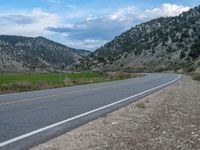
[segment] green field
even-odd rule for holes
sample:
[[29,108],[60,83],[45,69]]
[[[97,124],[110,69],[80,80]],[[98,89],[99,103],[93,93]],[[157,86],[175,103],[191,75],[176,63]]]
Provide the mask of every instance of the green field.
[[94,83],[101,82],[105,82],[115,80],[119,80],[131,78],[141,76],[141,75],[122,73],[108,74],[96,72],[82,72],[80,73],[10,73],[0,74],[0,93],[8,93],[26,91],[36,90],[43,89],[54,88],[84,84]]
[[[14,74],[8,73],[10,74],[0,74],[0,84],[4,84],[20,81],[29,81],[33,83],[35,83],[39,81],[44,81],[50,83],[58,83],[60,82],[60,78],[58,73],[30,73],[18,74],[20,73]],[[63,74],[62,73],[61,80],[63,80],[65,75]]]

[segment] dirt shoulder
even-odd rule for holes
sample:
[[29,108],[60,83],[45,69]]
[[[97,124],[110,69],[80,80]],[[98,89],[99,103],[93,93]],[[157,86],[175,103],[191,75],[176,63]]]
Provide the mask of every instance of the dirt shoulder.
[[200,149],[200,81],[193,81],[189,76],[182,76],[182,79],[175,84],[147,97],[144,98],[136,103],[133,103],[127,106],[87,124],[49,141],[32,149],[35,150],[80,150],[89,149],[93,150],[96,149],[98,150],[113,149],[176,149],[185,150]]

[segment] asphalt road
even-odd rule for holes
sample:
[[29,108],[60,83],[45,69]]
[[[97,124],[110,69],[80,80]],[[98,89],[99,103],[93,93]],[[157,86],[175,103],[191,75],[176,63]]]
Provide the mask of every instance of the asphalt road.
[[11,149],[27,149],[68,131],[108,113],[133,102],[139,99],[165,87],[173,83],[181,77],[175,74],[148,74],[143,77],[119,81],[101,83],[54,89],[20,93],[4,95],[0,95],[0,149],[10,150]]

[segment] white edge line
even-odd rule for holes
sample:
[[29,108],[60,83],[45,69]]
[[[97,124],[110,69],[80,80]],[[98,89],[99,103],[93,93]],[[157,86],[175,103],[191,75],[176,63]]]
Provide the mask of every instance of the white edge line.
[[79,118],[93,113],[104,109],[109,107],[120,103],[136,97],[141,95],[152,91],[158,89],[167,85],[169,85],[177,81],[182,77],[179,74],[178,78],[173,80],[169,82],[158,86],[153,88],[137,94],[123,99],[118,101],[101,107],[87,112],[70,118],[59,122],[42,128],[38,129],[23,135],[17,137],[6,141],[1,143],[0,142],[0,147],[2,147],[12,143],[28,137],[33,135],[44,131],[52,128],[63,124],[68,122]]

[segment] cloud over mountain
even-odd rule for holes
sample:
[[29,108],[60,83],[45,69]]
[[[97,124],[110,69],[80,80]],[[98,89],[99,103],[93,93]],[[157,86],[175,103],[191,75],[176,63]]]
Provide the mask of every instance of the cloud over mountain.
[[4,13],[4,12],[0,14],[0,30],[1,34],[11,34],[31,36],[46,35],[51,33],[44,29],[50,25],[50,26],[54,26],[59,25],[60,21],[60,17],[58,15],[51,13],[46,12],[39,8],[36,8],[30,11],[24,11],[18,12],[18,11],[10,13]]
[[[102,44],[103,42],[111,40],[115,36],[140,23],[154,18],[164,16],[162,17],[169,16],[175,16],[185,11],[189,10],[189,7],[185,7],[181,5],[169,4],[164,4],[160,7],[155,8],[151,9],[141,10],[133,6],[124,8],[121,8],[116,11],[104,16],[98,17],[93,17],[87,18],[83,21],[82,22],[69,25],[65,26],[66,25],[58,26],[50,26],[46,28],[46,30],[59,33],[63,33],[71,40],[82,41],[86,41],[90,40],[95,41],[102,41]],[[98,45],[94,45],[93,49],[94,48],[98,47]]]

